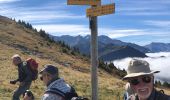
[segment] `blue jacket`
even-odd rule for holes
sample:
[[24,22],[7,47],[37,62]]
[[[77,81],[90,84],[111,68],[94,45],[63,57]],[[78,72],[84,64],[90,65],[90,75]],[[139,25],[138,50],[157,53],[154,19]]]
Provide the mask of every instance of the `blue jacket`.
[[[71,89],[70,85],[69,85],[66,83],[65,83],[64,79],[56,79],[58,80],[53,80],[47,85],[47,89],[45,90],[50,90],[51,88],[55,88],[63,92],[64,93],[69,92]],[[52,93],[46,92],[45,92],[41,99],[42,100],[66,100],[62,97],[64,96],[57,95]]]

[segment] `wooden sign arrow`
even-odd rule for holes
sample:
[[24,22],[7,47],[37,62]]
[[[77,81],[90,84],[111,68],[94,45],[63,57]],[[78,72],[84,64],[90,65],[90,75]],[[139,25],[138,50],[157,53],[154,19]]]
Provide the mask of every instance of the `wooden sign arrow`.
[[115,11],[115,4],[114,3],[112,4],[104,5],[91,8],[88,8],[86,11],[86,15],[87,17],[98,16],[109,14],[116,12]]

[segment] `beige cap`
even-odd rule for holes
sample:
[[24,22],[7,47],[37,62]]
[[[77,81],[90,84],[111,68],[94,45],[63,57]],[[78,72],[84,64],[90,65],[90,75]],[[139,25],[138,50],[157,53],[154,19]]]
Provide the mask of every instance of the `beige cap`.
[[151,71],[149,65],[149,63],[147,61],[135,59],[132,59],[129,64],[129,66],[128,64],[127,75],[122,79],[124,80],[131,77],[135,77],[145,75],[150,75],[151,74],[161,72],[159,71]]

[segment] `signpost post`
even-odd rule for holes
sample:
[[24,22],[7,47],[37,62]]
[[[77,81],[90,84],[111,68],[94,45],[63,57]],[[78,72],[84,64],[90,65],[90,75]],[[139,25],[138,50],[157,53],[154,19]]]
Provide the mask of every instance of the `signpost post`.
[[97,26],[97,16],[93,16],[89,18],[90,20],[91,37],[91,79],[92,95],[91,100],[98,100],[98,79],[97,75],[98,77],[97,71],[98,73],[98,42],[97,35],[98,37]]
[[92,93],[91,100],[98,100],[98,73],[97,75],[98,69],[98,42],[97,35],[98,37],[97,24],[97,16],[98,16],[114,13],[115,9],[115,4],[112,4],[101,6],[101,0],[68,0],[67,3],[69,5],[91,5],[91,8],[88,8],[86,11],[86,16],[89,17],[90,22],[91,36],[91,81]]

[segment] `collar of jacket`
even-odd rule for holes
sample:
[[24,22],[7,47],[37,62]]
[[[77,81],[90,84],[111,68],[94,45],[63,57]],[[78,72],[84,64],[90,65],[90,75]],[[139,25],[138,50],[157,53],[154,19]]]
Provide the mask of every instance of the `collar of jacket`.
[[57,78],[54,78],[47,83],[47,87],[53,82],[59,79],[60,78],[55,77]]
[[[151,91],[151,94],[147,100],[156,100],[155,96],[156,98],[156,91],[153,87],[152,93]],[[136,95],[136,99],[134,100],[139,100],[138,95]]]
[[22,64],[22,62],[18,64],[18,66],[19,68]]
[[156,97],[155,99],[156,95],[156,90],[154,88],[151,94],[147,100],[156,100]]

